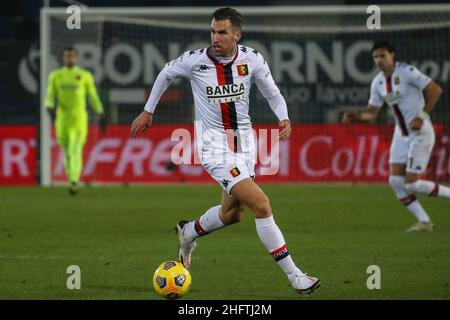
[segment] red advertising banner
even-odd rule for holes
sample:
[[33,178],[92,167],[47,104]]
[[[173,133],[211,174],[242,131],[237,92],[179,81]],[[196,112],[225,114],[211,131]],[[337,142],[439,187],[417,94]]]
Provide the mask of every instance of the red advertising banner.
[[[267,152],[258,152],[256,171],[258,182],[386,182],[389,174],[389,150],[393,127],[389,125],[372,125],[360,124],[350,125],[330,124],[328,125],[294,125],[291,139],[274,147],[274,135],[271,129],[276,130],[275,126],[254,126],[258,151],[267,150]],[[130,139],[129,126],[111,126],[106,135],[101,134],[95,126],[91,128],[84,154],[83,180],[87,182],[141,183],[154,182],[160,183],[187,182],[214,182],[203,169],[199,163],[198,156],[194,154],[194,133],[193,126],[179,125],[155,125],[136,139]],[[436,125],[436,144],[427,174],[431,179],[449,180],[450,176],[449,127]],[[174,147],[181,144],[179,139],[171,139],[171,135],[178,132],[177,137],[181,131],[187,138],[183,158],[198,164],[184,164],[176,165],[172,163],[171,154]],[[54,145],[52,168],[53,181],[65,181],[64,170],[64,157],[59,147]],[[279,151],[271,153],[273,147]]]
[[[275,126],[254,125],[258,153],[256,171],[258,182],[386,182],[389,174],[389,149],[393,127],[389,125],[366,125],[360,124],[350,125],[331,124],[327,125],[294,125],[291,139],[285,142],[276,143]],[[194,131],[192,125],[155,125],[135,139],[130,138],[129,126],[110,126],[107,133],[103,134],[94,126],[90,128],[87,144],[84,149],[84,165],[82,178],[83,182],[118,183],[178,183],[182,182],[199,183],[215,183],[201,166],[194,145]],[[35,126],[2,126],[0,130],[0,185],[28,185],[36,183],[36,140],[37,134]],[[450,181],[450,126],[435,125],[436,142],[427,172],[428,179],[443,181]],[[60,147],[53,140],[52,153],[52,182],[66,182],[64,170],[64,155]],[[181,151],[175,152],[185,160],[183,164],[174,164],[172,154],[181,145]],[[182,135],[184,143],[180,143]]]
[[35,184],[36,180],[36,128],[33,126],[0,126],[0,185],[30,185]]

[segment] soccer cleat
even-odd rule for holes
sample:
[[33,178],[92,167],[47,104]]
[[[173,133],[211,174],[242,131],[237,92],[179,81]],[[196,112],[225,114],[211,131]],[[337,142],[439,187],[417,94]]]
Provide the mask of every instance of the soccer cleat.
[[72,196],[77,194],[78,192],[77,183],[75,182],[71,182],[68,191],[69,189],[69,194],[72,195]]
[[407,228],[406,232],[417,232],[426,231],[430,232],[434,230],[433,229],[434,225],[432,221],[424,222],[420,221],[416,223],[408,229]]
[[298,272],[292,277],[290,277],[291,284],[295,291],[300,294],[309,294],[313,293],[316,289],[320,287],[320,279],[313,277],[308,276],[307,274],[303,274],[299,272]]
[[187,268],[189,268],[191,263],[191,256],[193,251],[197,245],[195,240],[191,242],[185,234],[186,228],[189,222],[185,220],[182,220],[176,225],[175,230],[178,235],[179,239],[179,245],[178,258],[181,263]]

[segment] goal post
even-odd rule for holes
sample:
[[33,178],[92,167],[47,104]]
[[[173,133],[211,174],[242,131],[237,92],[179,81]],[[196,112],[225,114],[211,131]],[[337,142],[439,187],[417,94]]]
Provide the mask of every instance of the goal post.
[[[312,130],[320,130],[315,125],[325,125],[322,130],[334,130],[343,111],[349,107],[361,108],[367,104],[370,82],[376,72],[370,54],[370,47],[377,38],[389,38],[394,41],[400,61],[411,63],[437,81],[445,89],[439,105],[432,115],[434,124],[443,125],[444,131],[450,123],[450,100],[447,94],[450,90],[450,60],[448,54],[450,47],[450,4],[430,5],[381,5],[381,30],[367,29],[367,6],[304,6],[236,7],[244,16],[242,44],[253,48],[262,54],[269,63],[272,74],[287,101],[290,116],[293,123],[312,126]],[[66,25],[66,8],[42,7],[40,15],[40,65],[40,133],[39,164],[41,185],[48,186],[64,181],[61,154],[55,143],[51,122],[44,105],[47,81],[50,71],[61,65],[62,50],[71,44],[76,47],[80,56],[79,64],[93,73],[97,87],[113,126],[104,137],[95,128],[95,117],[91,117],[88,144],[90,157],[86,163],[85,181],[95,183],[126,183],[128,174],[135,174],[152,166],[159,167],[150,160],[144,163],[138,163],[126,157],[126,152],[133,152],[133,146],[122,139],[127,125],[143,107],[154,79],[164,64],[185,51],[208,46],[210,18],[216,7],[197,7],[185,8],[157,7],[139,8],[131,7],[103,8],[81,7],[81,30],[69,30]],[[188,81],[177,80],[168,91],[158,107],[154,123],[168,127],[178,125],[191,125],[194,118],[193,102]],[[259,93],[253,89],[250,107],[250,114],[254,124],[273,123],[276,119]],[[327,157],[317,152],[311,162],[318,165],[314,172],[321,172]],[[166,173],[161,172],[161,180],[131,178],[130,182],[163,182]],[[378,123],[394,122],[385,107]],[[155,144],[146,145],[139,146],[149,153],[155,150]],[[294,181],[310,181],[290,174],[285,178]],[[336,165],[344,173],[347,165],[341,164],[339,156]],[[450,179],[450,163],[444,174],[446,180]],[[331,181],[347,178],[338,174]],[[289,161],[290,168],[295,165],[298,160]],[[187,177],[179,175],[180,182]]]
[[51,122],[49,114],[45,111],[45,99],[47,83],[47,79],[49,72],[48,62],[49,52],[49,39],[50,35],[48,7],[43,7],[40,13],[40,112],[39,135],[39,160],[40,175],[40,184],[43,186],[51,186]]

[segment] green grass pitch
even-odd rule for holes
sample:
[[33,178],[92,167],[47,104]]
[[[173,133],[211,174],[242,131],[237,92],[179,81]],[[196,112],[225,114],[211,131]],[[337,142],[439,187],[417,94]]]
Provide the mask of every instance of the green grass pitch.
[[[407,234],[403,231],[415,221],[396,199],[389,186],[295,185],[261,185],[271,201],[277,223],[283,232],[294,261],[306,272],[321,279],[323,285],[312,296],[300,296],[294,293],[285,277],[258,239],[253,219],[248,210],[242,222],[199,239],[191,267],[192,287],[185,299],[413,299],[450,299],[450,202],[443,199],[419,198],[435,222],[435,232]],[[176,257],[178,241],[173,229],[179,219],[193,219],[220,201],[220,189],[215,185],[187,186],[114,187],[85,187],[77,197],[70,197],[65,188],[0,188],[0,299],[159,299],[152,287],[152,275],[157,266],[162,262]],[[67,290],[68,265],[78,265],[81,269],[81,290]],[[378,265],[381,269],[381,289],[369,290],[366,285],[369,265]]]

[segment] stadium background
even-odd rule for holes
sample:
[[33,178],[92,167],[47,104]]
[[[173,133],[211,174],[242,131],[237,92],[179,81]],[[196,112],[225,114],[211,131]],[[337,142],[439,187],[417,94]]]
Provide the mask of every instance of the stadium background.
[[[287,101],[294,132],[292,139],[280,145],[280,170],[276,176],[259,176],[259,182],[385,182],[388,175],[388,148],[394,120],[386,106],[375,124],[344,126],[337,124],[344,109],[365,107],[368,99],[370,81],[374,70],[368,49],[372,41],[380,37],[388,37],[397,42],[398,60],[413,63],[430,75],[444,88],[444,93],[432,117],[436,127],[438,137],[427,175],[432,179],[446,181],[450,180],[450,161],[448,125],[450,118],[448,91],[449,62],[446,55],[448,44],[448,25],[440,28],[427,30],[399,30],[382,33],[374,31],[357,32],[295,33],[245,31],[243,41],[263,52]],[[159,104],[151,134],[135,142],[128,139],[128,127],[133,118],[143,107],[159,66],[185,50],[192,49],[191,44],[208,41],[207,20],[205,34],[149,25],[130,24],[107,21],[103,23],[99,43],[101,60],[97,63],[90,57],[80,59],[80,65],[92,70],[111,125],[106,134],[100,133],[92,116],[88,143],[84,151],[85,162],[83,181],[87,183],[213,182],[199,166],[173,166],[170,161],[170,133],[176,128],[185,128],[192,133],[193,109],[189,83],[181,81],[172,86]],[[39,11],[43,2],[22,0],[11,2],[8,10],[1,18],[0,129],[1,135],[0,184],[37,184],[41,181],[40,172],[39,128],[40,124],[39,69]],[[112,1],[82,1],[85,5],[93,7],[174,6],[212,6],[212,2],[192,1]],[[52,66],[60,65],[62,48],[80,41],[80,33],[64,30],[64,22],[54,22],[52,34]],[[260,94],[254,89],[251,112],[255,128],[275,128],[276,119]],[[347,1],[320,2],[312,1],[215,1],[215,6],[232,5],[254,6],[330,4],[335,5],[355,4]],[[52,141],[52,183],[64,182],[63,157],[60,148]],[[116,55],[112,72],[102,62],[114,46],[124,44],[133,47],[138,53],[138,59],[125,55]],[[365,24],[366,15],[356,22],[349,16],[334,17],[333,23],[340,27],[356,23]],[[138,76],[129,81],[123,80],[133,66],[139,68]],[[51,7],[66,7],[68,2],[51,0]],[[390,4],[421,4],[413,1],[385,1]],[[141,49],[149,42],[155,50],[145,54]],[[178,53],[170,52],[168,42],[177,44]],[[83,33],[90,35],[89,24],[84,24]],[[253,21],[251,17],[246,23],[251,27]],[[428,22],[415,19],[415,23]],[[93,35],[97,27],[93,25]]]
[[[161,151],[173,129],[181,127],[192,130],[192,102],[187,82],[182,81],[173,86],[158,109],[154,127],[134,145],[128,139],[129,122],[142,108],[146,96],[129,94],[131,89],[149,90],[152,82],[141,75],[130,85],[122,85],[110,77],[98,78],[97,85],[112,123],[105,136],[98,132],[95,116],[91,118],[90,140],[87,146],[84,182],[116,181],[122,184],[153,181],[159,183],[145,186],[84,187],[76,197],[69,196],[65,187],[40,188],[39,142],[37,138],[40,126],[39,11],[43,1],[11,0],[0,15],[0,299],[160,299],[151,286],[153,272],[162,261],[176,258],[178,242],[173,230],[175,223],[183,219],[192,220],[220,201],[220,185],[160,184],[185,181],[211,182],[199,166],[168,170],[167,153]],[[290,299],[305,301],[313,299],[450,299],[449,269],[450,263],[450,218],[447,200],[421,196],[420,200],[435,224],[435,232],[414,234],[403,232],[415,220],[397,199],[386,181],[386,159],[393,118],[385,110],[375,124],[344,126],[338,123],[339,114],[348,106],[362,107],[366,104],[369,80],[356,80],[344,67],[343,79],[335,79],[318,67],[317,79],[301,82],[285,71],[279,73],[280,63],[273,57],[281,42],[293,50],[314,50],[329,58],[341,45],[344,58],[352,47],[375,38],[376,31],[343,35],[332,33],[336,29],[365,22],[366,14],[361,14],[361,20],[352,20],[349,16],[319,17],[319,28],[329,29],[324,33],[274,34],[248,33],[243,39],[260,41],[289,104],[289,111],[295,126],[295,134],[281,152],[282,166],[278,176],[260,176],[257,181],[277,182],[260,185],[268,197],[291,254],[304,272],[321,278],[322,286],[313,296],[294,295],[286,279],[255,234],[255,224],[251,213],[245,214],[241,222],[200,240],[190,271],[194,281],[187,299],[271,300]],[[410,22],[423,26],[433,24],[439,16],[447,19],[439,27],[415,32],[396,31],[394,40],[398,41],[400,60],[416,61],[421,68],[424,61],[437,72],[435,78],[444,88],[444,94],[432,116],[437,128],[438,144],[434,151],[430,177],[449,182],[449,133],[448,66],[448,20],[443,9],[442,14],[401,14],[382,18],[382,22],[395,26]],[[115,41],[139,46],[143,43],[155,42],[163,59],[170,59],[163,37],[171,36],[181,52],[193,40],[190,32],[180,35],[153,31],[147,36],[148,27],[128,25],[120,29],[110,22],[102,33],[108,40],[101,45],[110,53]],[[297,1],[106,1],[82,0],[88,6],[186,6],[261,5],[268,9],[273,5],[296,5]],[[268,106],[257,101],[252,112],[257,127],[266,127],[275,120]],[[67,268],[76,264],[82,271],[81,290],[69,290]],[[368,290],[368,266],[379,265],[381,272],[381,290]],[[65,185],[58,148],[53,147],[53,183]],[[136,103],[113,103],[112,88],[122,89],[123,96],[139,99]],[[363,51],[355,63],[364,73],[372,68],[370,55]],[[63,37],[53,37],[56,41],[53,54],[58,63],[60,50],[73,40]],[[340,100],[329,93],[317,96],[318,86],[332,88],[345,96]],[[309,59],[321,56],[305,54],[305,61],[297,71],[306,78]],[[346,5],[348,1],[309,1],[299,3],[310,5],[323,4]],[[102,163],[92,154],[92,147],[103,142]],[[378,1],[377,4],[427,4],[413,1]],[[429,312],[430,308],[407,308],[401,303],[402,312]],[[126,57],[117,61],[119,71],[126,72],[129,61]],[[298,95],[306,90],[316,93],[307,102]],[[209,19],[205,19],[206,32],[196,34],[203,41],[207,41]],[[354,100],[349,100],[345,89],[357,87]],[[177,316],[168,306],[160,309],[170,318]],[[51,7],[67,7],[61,0],[50,0]],[[285,20],[296,26],[307,19]],[[285,63],[293,56],[283,56],[278,59]],[[135,167],[126,159],[139,159]],[[337,68],[346,64],[336,57]],[[101,63],[92,65],[93,70],[104,67]],[[132,157],[124,157],[125,151],[132,150]],[[293,311],[298,312],[298,304],[291,304]],[[348,304],[343,303],[344,311],[348,315]],[[144,170],[145,176],[135,175],[140,170]],[[267,27],[281,27],[282,22]],[[347,67],[355,66],[352,59]],[[358,2],[366,6],[372,3]]]

